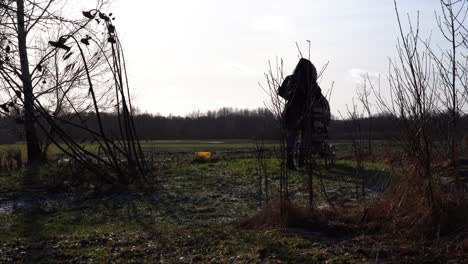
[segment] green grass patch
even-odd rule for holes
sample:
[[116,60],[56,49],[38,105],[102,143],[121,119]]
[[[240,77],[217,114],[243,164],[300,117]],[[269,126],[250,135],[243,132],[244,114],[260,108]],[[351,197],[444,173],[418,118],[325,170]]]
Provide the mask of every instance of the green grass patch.
[[[250,230],[239,227],[238,222],[255,214],[261,203],[261,198],[258,192],[258,177],[256,160],[252,158],[225,155],[212,162],[200,163],[193,162],[194,154],[190,151],[179,154],[168,154],[160,159],[159,186],[151,193],[142,193],[136,189],[109,197],[84,196],[81,202],[71,202],[56,206],[46,206],[41,203],[41,210],[17,211],[13,214],[0,214],[0,263],[23,262],[31,263],[96,262],[100,263],[117,262],[153,263],[157,262],[176,263],[279,263],[338,263],[355,262],[358,258],[352,255],[345,256],[338,251],[331,251],[334,241],[324,243],[320,238],[302,233],[286,232],[278,230]],[[323,166],[322,183],[331,191],[330,195],[345,196],[340,190],[349,189],[356,180],[353,176],[355,162],[345,160],[328,167]],[[306,172],[301,170],[290,173],[291,191],[297,203],[306,204]],[[22,172],[0,177],[0,184],[16,190],[16,194],[22,195],[21,180],[23,176]],[[276,159],[269,159],[271,196],[277,191],[279,163]],[[385,165],[377,163],[367,163],[368,173],[385,170]],[[38,174],[42,180],[55,176],[45,167]],[[313,189],[319,194],[322,186],[316,184]],[[325,198],[319,195],[320,199],[324,202]],[[191,146],[185,143],[184,147]]]

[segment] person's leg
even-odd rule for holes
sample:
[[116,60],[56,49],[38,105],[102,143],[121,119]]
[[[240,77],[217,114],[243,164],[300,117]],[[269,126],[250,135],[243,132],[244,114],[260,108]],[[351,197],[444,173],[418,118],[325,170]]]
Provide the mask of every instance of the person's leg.
[[288,169],[295,169],[294,162],[294,154],[296,146],[298,131],[295,129],[288,129],[287,132],[286,144],[287,160],[287,165]]
[[316,157],[320,152],[320,147],[321,141],[317,137],[316,131],[312,129],[308,129],[312,131],[308,132],[305,128],[300,131],[302,142],[301,146],[300,144],[298,159],[298,167],[302,167],[304,166],[306,161],[309,162],[313,159],[317,158]]
[[305,156],[306,144],[305,140],[304,129],[303,129],[300,131],[301,143],[298,150],[298,167],[300,168],[304,166],[305,162]]
[[301,143],[299,147],[298,154],[298,167],[304,167],[306,158],[309,154],[310,148],[309,143],[310,145],[310,140],[311,126],[310,122],[307,122],[308,118],[307,118],[301,123],[300,127],[300,131],[299,131],[301,139]]

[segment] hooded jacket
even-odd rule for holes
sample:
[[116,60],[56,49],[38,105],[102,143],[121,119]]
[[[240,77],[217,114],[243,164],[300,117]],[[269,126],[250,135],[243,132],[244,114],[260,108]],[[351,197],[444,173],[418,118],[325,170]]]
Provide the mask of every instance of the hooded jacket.
[[315,82],[311,88],[307,89],[303,88],[305,86],[298,85],[293,75],[291,75],[286,77],[282,84],[278,90],[278,95],[285,99],[286,103],[283,115],[283,124],[286,129],[303,129],[306,125],[306,120],[311,119],[312,125],[314,131],[318,129],[326,131],[330,120],[330,108],[327,100],[321,92],[319,85]]

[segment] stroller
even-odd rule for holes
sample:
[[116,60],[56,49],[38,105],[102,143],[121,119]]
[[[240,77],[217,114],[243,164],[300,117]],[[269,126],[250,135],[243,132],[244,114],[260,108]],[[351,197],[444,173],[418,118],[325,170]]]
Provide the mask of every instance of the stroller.
[[[326,137],[313,137],[310,144],[310,154],[316,159],[323,159],[326,166],[327,165],[334,165],[336,162],[336,148],[332,143],[331,145]],[[297,164],[301,164],[300,158],[303,141],[302,134],[296,142],[295,155],[295,159]]]
[[334,145],[326,141],[323,141],[320,146],[320,150],[318,154],[319,156],[320,157],[324,159],[325,165],[334,165],[336,161],[336,149]]

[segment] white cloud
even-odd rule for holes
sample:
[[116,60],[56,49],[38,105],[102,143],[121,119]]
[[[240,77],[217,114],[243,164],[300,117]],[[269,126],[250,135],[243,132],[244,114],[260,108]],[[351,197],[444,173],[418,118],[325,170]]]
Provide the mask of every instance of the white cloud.
[[348,79],[353,82],[356,83],[362,83],[363,79],[367,79],[367,75],[368,76],[370,80],[374,81],[380,79],[378,78],[382,76],[383,75],[378,72],[373,72],[358,68],[353,68],[348,71]]

